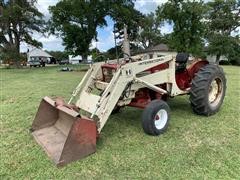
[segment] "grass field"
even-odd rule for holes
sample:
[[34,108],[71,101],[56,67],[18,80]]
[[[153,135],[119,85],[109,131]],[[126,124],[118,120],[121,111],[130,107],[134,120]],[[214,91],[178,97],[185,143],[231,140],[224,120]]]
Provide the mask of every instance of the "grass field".
[[101,133],[101,137],[97,145],[97,152],[91,156],[59,169],[55,167],[42,150],[33,139],[29,132],[30,127],[40,101],[43,96],[61,96],[69,99],[71,92],[83,76],[85,72],[59,72],[59,67],[24,69],[0,69],[1,82],[1,86],[0,90],[1,94],[0,108],[1,119],[0,130],[1,137],[0,142],[0,179],[119,179],[134,179],[138,178],[147,179],[240,179],[240,173],[240,67],[224,66],[227,78],[227,92],[224,103],[219,113],[210,117],[206,117],[198,116],[192,113],[188,99],[188,96],[174,98],[169,101],[171,112],[171,121],[168,131],[164,134],[158,137],[153,137],[145,135],[141,127],[141,116],[142,110],[128,107],[123,110],[120,114],[112,115]]

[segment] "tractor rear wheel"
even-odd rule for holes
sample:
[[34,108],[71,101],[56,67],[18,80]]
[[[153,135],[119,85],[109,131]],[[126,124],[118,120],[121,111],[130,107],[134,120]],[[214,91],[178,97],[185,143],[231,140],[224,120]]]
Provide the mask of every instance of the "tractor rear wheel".
[[226,80],[225,75],[222,68],[216,65],[210,64],[201,68],[197,73],[192,82],[192,86],[190,92],[190,99],[191,105],[193,110],[196,114],[209,116],[215,114],[220,108],[223,102],[225,94],[226,88]]
[[165,101],[161,100],[152,100],[144,110],[142,116],[142,126],[145,133],[147,134],[156,136],[161,134],[167,129],[169,121],[170,113],[170,109],[168,105]]

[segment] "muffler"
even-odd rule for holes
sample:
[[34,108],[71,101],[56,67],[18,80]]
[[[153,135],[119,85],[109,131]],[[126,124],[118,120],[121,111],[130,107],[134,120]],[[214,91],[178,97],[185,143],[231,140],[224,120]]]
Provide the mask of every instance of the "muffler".
[[95,152],[96,152],[97,126],[95,121],[86,117],[81,117],[79,113],[72,109],[62,103],[57,103],[49,97],[44,97],[41,102],[31,128],[32,134],[35,139],[57,166],[62,166],[74,161],[81,159]]

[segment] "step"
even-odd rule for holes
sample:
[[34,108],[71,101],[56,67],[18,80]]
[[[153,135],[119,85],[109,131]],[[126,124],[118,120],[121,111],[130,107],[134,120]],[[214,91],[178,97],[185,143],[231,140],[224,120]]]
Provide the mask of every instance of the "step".
[[95,85],[97,89],[105,90],[109,84],[109,83],[98,80],[94,82],[96,83],[93,85]]

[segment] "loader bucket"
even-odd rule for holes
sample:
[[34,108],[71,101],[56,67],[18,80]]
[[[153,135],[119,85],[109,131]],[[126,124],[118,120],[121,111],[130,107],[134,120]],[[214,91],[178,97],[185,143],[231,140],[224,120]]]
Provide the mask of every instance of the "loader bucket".
[[63,106],[56,107],[55,101],[48,97],[44,97],[41,102],[37,113],[33,122],[31,130],[33,136],[38,143],[45,151],[48,155],[54,162],[58,166],[62,166],[67,164],[73,161],[78,160],[91,154],[96,151],[96,144],[97,130],[95,121],[87,118],[82,117],[75,111]]

